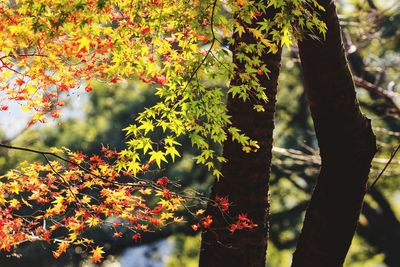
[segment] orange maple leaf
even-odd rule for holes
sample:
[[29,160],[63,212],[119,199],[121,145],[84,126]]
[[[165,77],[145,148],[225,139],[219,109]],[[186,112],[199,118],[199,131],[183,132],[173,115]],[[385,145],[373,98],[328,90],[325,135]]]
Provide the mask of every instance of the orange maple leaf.
[[100,247],[98,246],[90,252],[92,253],[91,259],[93,262],[97,262],[96,263],[101,261],[103,257],[102,254],[106,253],[103,251],[103,247]]
[[239,7],[243,7],[245,4],[246,6],[247,0],[236,0],[236,2]]

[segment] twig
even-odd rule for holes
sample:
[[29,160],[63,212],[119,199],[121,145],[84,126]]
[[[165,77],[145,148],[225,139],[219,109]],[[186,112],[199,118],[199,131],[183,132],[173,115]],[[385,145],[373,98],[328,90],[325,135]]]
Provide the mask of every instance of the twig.
[[[120,183],[115,181],[111,181],[103,177],[96,174],[79,164],[75,162],[58,155],[58,154],[51,152],[27,148],[14,146],[9,145],[0,143],[0,147],[6,148],[8,149],[24,151],[38,154],[44,156],[46,159],[46,156],[52,156],[72,165],[75,166],[86,173],[91,175],[108,183],[111,183],[117,185],[133,186],[137,186],[137,184],[127,183]],[[147,187],[148,186],[152,187],[156,189],[159,189],[156,185],[148,183]],[[139,181],[141,180],[136,177],[134,178]],[[141,186],[145,187],[146,185],[141,184]]]
[[[210,26],[210,30],[212,35],[212,39],[210,45],[210,46],[205,55],[200,62],[191,73],[186,85],[185,86],[182,90],[181,95],[185,92],[201,67],[203,66],[206,60],[209,56],[211,53],[215,43],[216,39],[216,38],[214,30],[214,23],[215,11],[217,4],[217,0],[214,0],[213,4],[212,5],[211,15]],[[171,110],[175,109],[179,102],[176,102],[174,106],[172,106]]]
[[370,8],[374,10],[375,11],[379,10],[378,9],[376,5],[373,0],[367,0],[367,2]]
[[356,85],[357,86],[365,89],[368,91],[375,93],[385,99],[392,108],[394,109],[397,116],[400,116],[400,107],[394,100],[395,94],[392,92],[390,92],[381,87],[375,85],[367,81],[362,78],[355,76],[354,75],[353,79]]
[[372,189],[382,176],[384,172],[385,172],[387,168],[391,163],[397,153],[400,149],[400,142],[399,144],[395,150],[391,155],[391,156],[386,164],[382,170],[371,185],[368,187],[367,191],[370,191]]
[[[128,182],[129,183],[124,183],[115,181],[111,181],[103,177],[96,174],[84,167],[78,164],[55,153],[51,152],[21,147],[13,146],[5,144],[0,143],[0,147],[6,148],[8,149],[24,151],[41,155],[45,158],[48,163],[50,162],[47,156],[52,156],[77,167],[84,172],[102,180],[109,183],[119,186],[145,187],[149,187],[159,191],[163,191],[164,189],[155,183],[151,181],[146,181],[145,179],[141,179],[137,177],[133,177],[141,184],[132,183]],[[192,199],[200,201],[211,201],[208,198],[200,196],[190,196],[183,193],[171,192],[171,194],[175,196],[180,197],[187,199]],[[56,174],[56,171],[50,163],[50,167]],[[57,174],[60,175],[62,174]]]

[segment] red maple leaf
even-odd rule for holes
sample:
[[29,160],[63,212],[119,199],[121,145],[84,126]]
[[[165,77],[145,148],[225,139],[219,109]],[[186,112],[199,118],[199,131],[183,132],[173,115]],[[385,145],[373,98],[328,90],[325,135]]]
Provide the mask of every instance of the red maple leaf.
[[142,33],[140,34],[149,34],[150,32],[150,27],[146,27],[142,28],[140,32]]
[[202,224],[204,228],[210,228],[211,224],[212,224],[213,220],[211,215],[209,215],[204,218],[203,219]]
[[26,82],[21,79],[17,79],[16,82],[18,85],[19,86],[23,85],[23,84]]
[[132,239],[136,242],[140,241],[141,237],[142,236],[138,233],[135,233],[132,237]]
[[169,179],[168,178],[164,176],[165,177],[160,177],[162,178],[157,179],[156,184],[162,187],[166,187],[168,185],[169,181]]
[[156,84],[157,83],[161,85],[161,86],[165,85],[167,81],[166,82],[166,77],[163,75],[155,77]]

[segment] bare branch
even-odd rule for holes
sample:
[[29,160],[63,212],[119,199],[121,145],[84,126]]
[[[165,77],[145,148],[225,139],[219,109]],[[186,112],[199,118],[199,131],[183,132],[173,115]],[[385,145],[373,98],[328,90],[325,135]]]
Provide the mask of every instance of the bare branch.
[[388,91],[381,87],[373,84],[360,77],[354,76],[353,75],[353,79],[354,81],[356,86],[360,87],[378,95],[387,101],[387,105],[388,103],[398,118],[400,115],[400,106],[396,103],[397,102],[393,99],[398,96],[397,94],[392,92]]
[[375,185],[379,180],[380,179],[387,168],[391,163],[394,158],[399,150],[400,150],[400,142],[399,144],[395,150],[391,155],[391,156],[385,166],[373,182],[370,186],[369,186],[367,191],[370,191]]

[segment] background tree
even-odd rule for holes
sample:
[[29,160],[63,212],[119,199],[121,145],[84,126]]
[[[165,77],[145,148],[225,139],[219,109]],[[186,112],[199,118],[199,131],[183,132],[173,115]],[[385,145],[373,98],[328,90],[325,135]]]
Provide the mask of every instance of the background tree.
[[339,266],[343,264],[356,228],[364,196],[367,189],[367,181],[372,159],[376,151],[375,138],[371,128],[371,122],[361,114],[357,100],[351,73],[349,69],[341,39],[341,33],[334,3],[330,1],[318,1],[327,10],[320,16],[329,29],[325,40],[320,42],[305,39],[299,43],[299,51],[305,79],[305,86],[313,119],[321,155],[321,170],[306,213],[303,229],[299,239],[292,266]]

